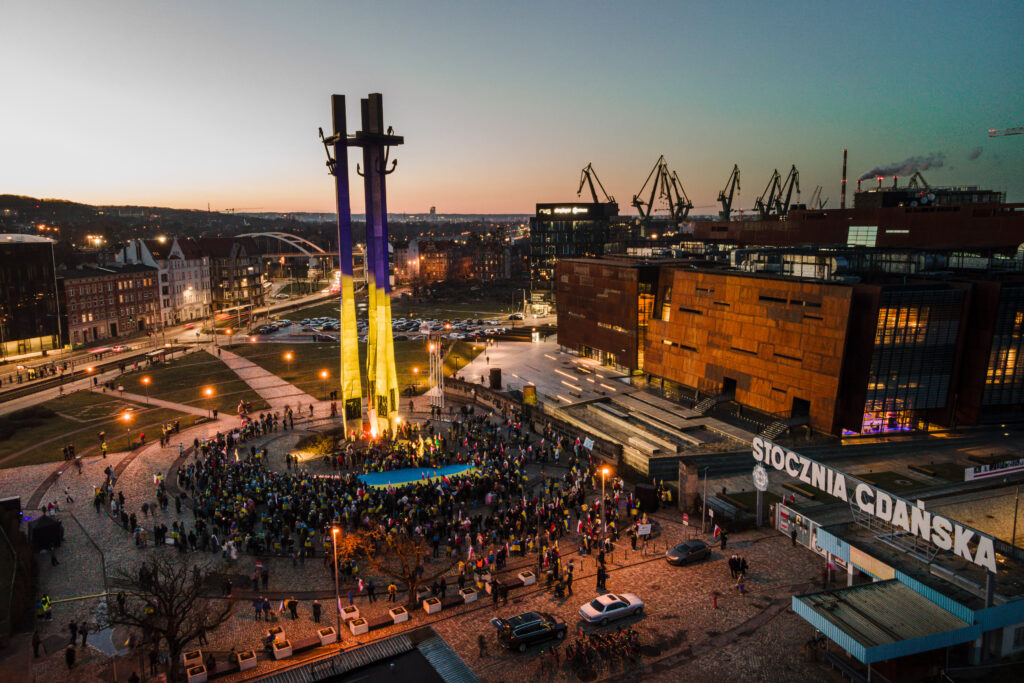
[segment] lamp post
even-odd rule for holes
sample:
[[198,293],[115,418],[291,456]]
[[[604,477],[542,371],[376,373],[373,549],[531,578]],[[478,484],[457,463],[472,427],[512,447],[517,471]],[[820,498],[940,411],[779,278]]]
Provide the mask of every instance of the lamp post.
[[209,415],[212,420],[212,399],[213,391],[212,387],[206,387],[203,392],[204,395],[207,399]]
[[130,435],[130,427],[132,416],[131,412],[126,411],[122,417],[126,424],[126,435],[128,442],[128,449],[131,450],[132,448],[132,443]]
[[607,545],[607,513],[605,499],[605,481],[609,471],[608,467],[602,467],[601,471],[602,477],[602,491],[601,506],[603,530],[604,544]]
[[144,376],[146,377],[141,378],[141,381],[145,387],[146,395],[146,404],[150,406],[149,389],[149,385],[151,380],[149,376]]
[[416,385],[416,381],[418,377],[419,368],[414,366],[412,369],[413,375],[413,381],[410,385],[410,398],[415,394]]
[[338,585],[337,550],[337,536],[340,529],[336,526],[332,526],[332,544],[334,560],[334,571],[336,602],[336,625],[338,642],[341,643],[341,620],[340,595]]
[[226,340],[226,344],[230,346],[231,345],[231,341],[232,329],[229,327],[225,329]]
[[328,398],[327,393],[326,383],[329,375],[328,371],[325,369],[320,371],[319,375],[322,382],[322,391],[325,401]]
[[291,368],[291,363],[294,358],[294,355],[292,351],[288,351],[283,354],[284,361],[286,361],[288,374],[290,374]]

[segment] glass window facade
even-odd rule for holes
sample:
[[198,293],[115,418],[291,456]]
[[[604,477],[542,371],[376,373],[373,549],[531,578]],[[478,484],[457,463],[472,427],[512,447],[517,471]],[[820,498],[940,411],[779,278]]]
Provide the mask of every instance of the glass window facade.
[[0,349],[3,357],[24,354],[59,347],[57,336],[59,328],[53,265],[52,246],[50,242],[18,242],[6,243],[0,240]]
[[1024,404],[1024,370],[1022,340],[1024,340],[1024,285],[1014,286],[1004,286],[1002,289],[994,328],[983,393],[982,404],[987,406],[1002,405],[1018,406]]
[[883,291],[877,321],[877,327],[868,380],[862,433],[912,429],[916,411],[946,407],[957,351],[957,343],[964,300],[963,289],[896,289]]

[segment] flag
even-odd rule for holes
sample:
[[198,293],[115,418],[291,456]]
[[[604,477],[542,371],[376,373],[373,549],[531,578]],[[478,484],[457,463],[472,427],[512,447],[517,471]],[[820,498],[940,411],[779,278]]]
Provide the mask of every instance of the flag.
[[715,523],[713,537],[717,539],[721,532],[721,531],[720,527],[716,524]]
[[284,613],[285,611],[285,600],[282,599],[279,608],[279,613]]
[[338,614],[342,613],[342,603],[340,597],[338,597],[337,600],[337,604]]
[[364,588],[364,583],[362,579],[359,579],[358,582],[357,592],[363,592]]
[[468,551],[467,562],[471,561],[471,560],[473,556],[473,548],[471,544]]

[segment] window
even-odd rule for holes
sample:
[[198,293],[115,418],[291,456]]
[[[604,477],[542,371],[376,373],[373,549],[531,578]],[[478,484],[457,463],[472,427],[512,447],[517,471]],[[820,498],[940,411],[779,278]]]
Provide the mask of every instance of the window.
[[850,226],[848,230],[847,246],[857,246],[876,247],[877,226]]
[[1024,626],[1021,626],[1014,629],[1013,649],[1024,647]]

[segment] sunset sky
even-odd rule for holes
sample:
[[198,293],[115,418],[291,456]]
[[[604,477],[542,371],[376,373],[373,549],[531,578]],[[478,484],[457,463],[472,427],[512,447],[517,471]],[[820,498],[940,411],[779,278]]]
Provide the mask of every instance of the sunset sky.
[[[660,153],[677,172],[698,213],[709,213],[734,163],[742,168],[740,206],[749,209],[775,169],[799,168],[805,202],[817,184],[837,207],[843,147],[849,148],[849,177],[912,158],[930,158],[929,183],[982,185],[1007,192],[1009,201],[1024,201],[1024,136],[987,138],[987,129],[1024,125],[1024,40],[1024,4],[1017,2],[601,2],[536,2],[180,0],[12,0],[4,5],[0,51],[0,192],[104,204],[138,204],[248,211],[334,211],[335,201],[316,127],[330,128],[330,94],[348,95],[350,130],[358,126],[358,98],[374,91],[384,94],[385,122],[406,138],[388,187],[391,212],[532,213],[537,202],[574,200],[580,169],[590,161],[625,212]],[[361,192],[353,191],[354,211],[362,212]]]

